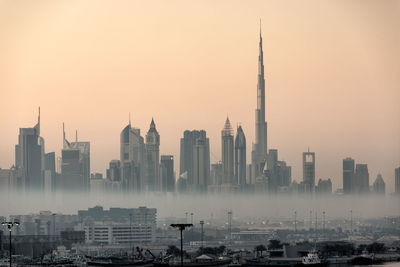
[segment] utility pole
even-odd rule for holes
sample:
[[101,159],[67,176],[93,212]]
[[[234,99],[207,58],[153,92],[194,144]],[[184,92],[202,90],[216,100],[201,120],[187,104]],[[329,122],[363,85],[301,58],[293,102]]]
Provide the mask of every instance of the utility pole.
[[203,228],[204,222],[203,220],[200,221],[201,229],[201,248],[205,247],[203,246],[204,236],[203,238],[204,234]]
[[295,211],[294,214],[295,220],[294,225],[295,229],[295,233],[297,233],[297,211]]
[[180,241],[181,249],[181,267],[183,267],[183,232],[185,229],[185,228],[193,226],[193,224],[172,224],[169,226],[176,228],[178,228],[180,231],[181,243]]
[[130,247],[130,251],[132,254],[132,213],[129,214],[130,220],[130,229],[129,233],[130,239],[129,238]]
[[20,225],[19,222],[2,222],[2,225],[7,227],[9,231],[9,266],[11,267],[12,265],[12,234],[12,229],[14,226],[18,226]]
[[56,230],[55,219],[56,213],[54,213],[52,214],[53,222],[53,235],[55,239],[56,234]]
[[353,219],[352,210],[350,210],[350,233],[351,237],[353,233]]
[[325,225],[325,211],[323,211],[323,234],[324,240],[326,240]]
[[312,228],[312,210],[310,210],[310,225],[309,229],[311,232]]

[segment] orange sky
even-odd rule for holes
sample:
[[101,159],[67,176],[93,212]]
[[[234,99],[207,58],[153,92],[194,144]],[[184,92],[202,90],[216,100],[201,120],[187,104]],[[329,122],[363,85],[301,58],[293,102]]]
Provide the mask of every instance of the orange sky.
[[400,166],[400,1],[318,1],[105,1],[0,1],[0,138],[0,167],[7,168],[14,162],[14,146],[17,142],[18,127],[32,127],[36,122],[38,105],[42,110],[42,136],[46,139],[46,152],[55,151],[59,156],[62,144],[62,121],[66,123],[67,137],[72,140],[77,128],[80,139],[91,141],[92,171],[105,172],[109,160],[119,158],[119,134],[128,121],[128,112],[132,113],[132,125],[141,128],[143,136],[147,130],[153,116],[161,137],[161,154],[173,154],[175,158],[175,169],[179,169],[179,141],[185,129],[205,129],[210,139],[212,163],[220,159],[220,133],[228,113],[233,125],[242,124],[248,142],[248,161],[254,134],[254,111],[256,107],[256,94],[259,18],[263,20],[264,55],[266,75],[266,110],[269,148],[279,148],[279,157],[293,167],[293,179],[300,180],[302,175],[301,154],[307,147],[316,152],[316,178],[333,178],[334,188],[342,187],[341,160],[349,155],[359,163],[369,163],[370,184],[381,171],[389,192],[393,192],[394,168]]

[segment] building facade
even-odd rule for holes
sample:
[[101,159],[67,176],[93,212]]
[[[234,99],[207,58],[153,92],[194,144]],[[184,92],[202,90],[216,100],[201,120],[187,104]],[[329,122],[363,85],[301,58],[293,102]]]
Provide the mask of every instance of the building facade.
[[261,27],[260,30],[259,50],[258,63],[258,67],[257,90],[257,108],[255,112],[255,132],[256,134],[252,152],[252,174],[255,179],[262,174],[264,167],[268,150],[267,147],[267,124],[265,114],[265,82],[264,75],[263,52],[262,44]]
[[162,191],[161,185],[161,181],[159,179],[159,156],[160,136],[156,130],[156,126],[153,119],[151,120],[150,128],[147,133],[146,138],[146,187],[147,191]]
[[308,149],[308,152],[303,152],[303,180],[305,193],[310,193],[314,192],[315,186],[315,152],[310,152]]
[[245,135],[241,126],[238,126],[236,135],[235,140],[235,183],[238,184],[241,189],[244,189],[247,183],[246,178],[246,140]]
[[175,190],[175,185],[174,164],[174,159],[172,155],[161,155],[161,158],[159,171],[160,179],[159,178],[160,183],[159,187],[161,192],[174,192]]
[[355,166],[355,162],[352,158],[348,157],[348,158],[343,159],[343,168],[342,166],[343,172],[343,193],[346,194],[351,194],[354,190],[354,184]]
[[43,191],[44,184],[43,180],[44,164],[44,159],[45,155],[44,150],[44,139],[40,135],[40,109],[39,107],[38,123],[32,128],[20,128],[19,131],[18,143],[15,147],[15,164],[17,175],[16,185],[18,190],[27,192],[34,191]]

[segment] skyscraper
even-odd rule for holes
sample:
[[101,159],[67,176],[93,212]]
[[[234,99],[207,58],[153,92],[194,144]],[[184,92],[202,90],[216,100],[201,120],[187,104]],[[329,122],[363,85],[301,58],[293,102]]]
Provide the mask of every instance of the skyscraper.
[[172,155],[161,155],[160,165],[159,172],[160,177],[159,182],[160,180],[159,190],[163,192],[174,192],[175,190],[175,186],[174,165],[174,160]]
[[[57,185],[56,184],[56,170],[55,166],[56,162],[55,152],[45,153],[45,180],[45,190],[49,190],[53,192],[55,191]],[[47,185],[49,185],[50,183],[50,188],[46,188],[46,179],[47,177]],[[49,182],[48,180],[49,178],[50,180]]]
[[260,26],[259,56],[258,59],[258,69],[257,92],[257,108],[255,112],[255,130],[256,134],[252,152],[252,176],[256,178],[262,174],[263,169],[265,162],[267,154],[267,124],[265,116],[265,84],[264,73],[263,54],[262,43],[261,28],[261,24]]
[[156,130],[156,126],[153,119],[151,120],[150,128],[147,133],[146,138],[146,162],[147,166],[146,171],[146,183],[148,191],[161,191],[161,183],[159,180],[159,156],[160,136]]
[[369,185],[369,178],[368,165],[366,164],[356,164],[356,168],[354,176],[353,188],[353,192],[359,193],[362,194],[369,193],[370,190]]
[[235,140],[235,183],[239,185],[242,189],[246,184],[246,140],[245,135],[241,126],[238,126],[236,135]]
[[373,184],[373,189],[374,193],[382,195],[385,195],[385,183],[383,179],[381,174],[378,174],[376,179]]
[[64,123],[63,126],[63,138],[62,161],[61,173],[62,175],[62,189],[70,191],[90,191],[90,142],[86,142],[78,141],[78,137],[76,132],[76,137],[75,142],[70,142],[66,139],[65,132]]
[[[209,178],[210,166],[210,158],[209,139],[206,135],[206,131],[202,130],[194,130],[192,131],[186,130],[183,137],[180,142],[180,177],[185,177],[186,187],[187,190],[198,191],[195,185],[199,183],[197,182],[204,179],[202,177],[199,181],[200,173],[204,174],[205,179],[208,183]],[[195,170],[199,171],[196,175],[196,184],[193,172],[194,172],[194,161],[197,165]],[[202,166],[201,169],[196,169],[199,167],[199,163]],[[196,159],[194,159],[194,155],[196,155]],[[198,143],[197,140],[201,140]],[[196,153],[194,152],[196,147]]]
[[221,132],[221,143],[222,153],[221,151],[222,159],[222,170],[223,168],[222,177],[222,185],[235,185],[234,176],[234,145],[233,130],[230,123],[229,118],[227,118],[223,129]]
[[310,152],[308,149],[308,152],[303,152],[303,180],[305,188],[306,193],[310,192],[310,193],[314,192],[315,186],[315,152]]
[[121,171],[121,175],[123,187],[125,192],[139,192],[145,190],[145,177],[145,166],[145,157],[146,159],[144,139],[140,134],[140,129],[136,128],[132,128],[130,120],[129,119],[129,124],[123,129],[120,135],[120,153]]
[[43,191],[43,185],[44,159],[44,139],[40,135],[40,106],[39,108],[38,123],[32,128],[19,128],[19,143],[15,147],[15,164],[17,175],[17,189],[28,191]]
[[353,192],[354,191],[353,186],[354,188],[354,180],[355,162],[352,158],[348,157],[348,158],[343,159],[343,193],[345,194],[349,194]]
[[193,150],[193,158],[192,156],[193,161],[192,166],[193,166],[192,175],[192,183],[191,187],[191,191],[200,192],[206,192],[209,183],[210,175],[210,163],[209,142],[208,138],[197,138],[194,145]]
[[395,169],[395,193],[398,195],[400,195],[400,167],[399,167]]

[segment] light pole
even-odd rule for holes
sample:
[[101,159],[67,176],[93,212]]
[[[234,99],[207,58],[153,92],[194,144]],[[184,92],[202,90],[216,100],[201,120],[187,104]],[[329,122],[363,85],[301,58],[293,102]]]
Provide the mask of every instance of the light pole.
[[203,237],[204,233],[203,229],[204,221],[202,220],[200,221],[201,229],[201,248],[203,248]]
[[295,233],[297,233],[297,211],[295,211],[294,214],[295,222],[294,223],[295,229]]
[[183,231],[184,231],[186,227],[190,227],[194,225],[192,224],[172,224],[169,226],[176,228],[178,228],[180,230],[181,244],[181,267],[183,267]]
[[12,234],[12,229],[14,226],[18,226],[20,225],[19,222],[2,222],[2,225],[7,227],[9,231],[9,266],[11,267],[12,265],[12,242],[11,237],[12,239],[11,232]]
[[353,231],[353,221],[352,210],[350,210],[350,229],[351,227],[350,231],[350,235],[352,235]]
[[129,243],[130,247],[130,253],[132,253],[132,213],[129,214],[130,218],[130,229],[129,234],[130,240],[129,238],[130,245]]
[[324,240],[326,240],[325,225],[325,211],[323,211],[323,234]]
[[56,232],[55,218],[56,214],[54,213],[52,214],[53,222],[53,238],[55,238]]
[[229,244],[232,245],[232,213],[233,215],[232,211],[229,211],[228,214],[228,228],[229,240]]

